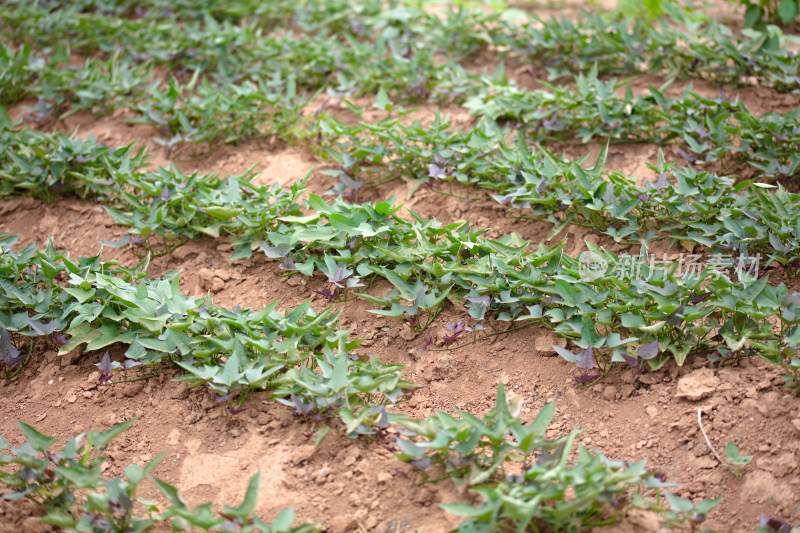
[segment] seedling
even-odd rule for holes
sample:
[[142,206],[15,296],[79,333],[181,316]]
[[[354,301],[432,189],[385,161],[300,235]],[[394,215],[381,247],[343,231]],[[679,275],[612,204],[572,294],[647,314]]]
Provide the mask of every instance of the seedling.
[[732,441],[729,441],[726,446],[725,452],[728,463],[733,466],[733,472],[736,478],[739,479],[739,469],[745,466],[751,462],[753,456],[744,456],[740,455],[740,451],[736,444]]
[[714,509],[720,502],[722,498],[718,497],[714,499],[705,500],[695,503],[691,501],[666,492],[665,497],[670,506],[671,510],[663,514],[666,519],[664,525],[667,527],[674,527],[684,524],[688,525],[693,532],[706,518],[708,513]]

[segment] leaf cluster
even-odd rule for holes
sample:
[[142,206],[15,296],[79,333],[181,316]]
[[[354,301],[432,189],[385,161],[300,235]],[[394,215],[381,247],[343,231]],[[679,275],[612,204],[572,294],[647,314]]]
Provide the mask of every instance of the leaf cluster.
[[[71,437],[59,452],[48,451],[59,439],[43,435],[31,426],[19,420],[18,424],[26,440],[19,447],[11,447],[0,435],[0,450],[9,449],[10,454],[0,455],[0,480],[16,490],[2,497],[6,500],[30,499],[46,507],[46,513],[41,520],[69,531],[122,533],[148,531],[161,524],[171,525],[173,531],[186,531],[196,527],[204,531],[230,531],[272,533],[308,533],[319,530],[313,525],[291,528],[294,517],[293,509],[284,510],[272,524],[267,524],[253,514],[260,485],[260,472],[251,478],[243,503],[237,507],[226,506],[220,516],[215,516],[210,502],[191,509],[187,507],[174,487],[151,474],[165,454],[161,454],[144,466],[133,464],[125,468],[124,475],[109,479],[102,476],[102,464],[108,459],[95,453],[104,450],[110,441],[134,424],[135,418],[102,432],[92,431]],[[162,511],[154,503],[135,496],[139,485],[148,478],[168,501],[168,507]]]
[[[370,433],[371,422],[385,424],[386,412],[374,401],[379,397],[394,402],[410,384],[402,380],[401,366],[380,364],[375,358],[351,357],[350,351],[360,343],[348,340],[348,331],[334,331],[339,313],[327,310],[317,314],[307,302],[282,314],[276,311],[277,301],[258,311],[215,307],[210,297],[197,300],[181,293],[176,272],[159,279],[145,278],[146,261],[133,270],[122,267],[116,261],[100,262],[99,255],[74,261],[50,248],[40,253],[32,244],[19,253],[11,249],[12,239],[3,238],[0,271],[0,327],[2,335],[4,367],[14,367],[20,350],[11,343],[11,333],[20,338],[42,338],[57,333],[66,336],[58,352],[63,355],[83,345],[92,352],[117,344],[127,345],[126,358],[150,365],[169,359],[188,372],[178,380],[209,387],[221,396],[233,390],[272,389],[274,397],[285,398],[293,395],[313,404],[313,410],[328,417],[341,417],[349,432]],[[315,373],[316,368],[325,370],[320,376]]]
[[[574,88],[546,84],[548,89],[525,91],[508,84],[497,84],[486,78],[486,88],[468,99],[465,104],[475,114],[495,119],[514,120],[525,125],[524,134],[535,142],[579,139],[584,142],[601,139],[616,143],[648,143],[661,145],[677,144],[686,159],[696,166],[722,160],[731,169],[734,162],[748,163],[767,176],[788,180],[795,177],[800,160],[794,148],[800,138],[800,113],[769,113],[756,118],[742,102],[728,102],[723,91],[718,98],[710,99],[692,92],[689,85],[680,97],[670,98],[664,94],[666,86],[659,89],[650,87],[646,95],[634,96],[630,85],[613,80],[605,81],[599,80],[596,66],[587,74],[577,76]],[[624,89],[626,95],[619,97],[616,92]]]
[[[448,511],[470,519],[458,526],[460,532],[490,532],[504,526],[513,526],[516,531],[536,530],[544,526],[560,531],[578,531],[613,522],[614,518],[605,514],[608,510],[623,507],[630,501],[631,489],[650,490],[669,486],[645,467],[645,462],[611,461],[602,454],[579,445],[575,455],[575,441],[581,432],[576,430],[550,441],[545,436],[555,414],[555,402],[547,403],[530,424],[523,424],[517,416],[524,400],[507,396],[503,386],[499,383],[495,407],[480,417],[458,410],[453,414],[438,412],[422,421],[402,420],[403,431],[396,442],[399,448],[398,457],[425,471],[445,475],[468,488],[481,497],[481,503],[474,505],[456,503],[441,505]],[[636,506],[653,507],[640,493],[635,493],[634,498]],[[691,510],[681,509],[677,514],[683,519]]]

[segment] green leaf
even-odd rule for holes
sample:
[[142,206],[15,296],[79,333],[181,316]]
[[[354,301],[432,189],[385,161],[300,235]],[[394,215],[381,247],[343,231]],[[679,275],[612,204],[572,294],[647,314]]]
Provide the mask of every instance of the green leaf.
[[764,10],[760,6],[753,4],[749,4],[746,10],[744,20],[745,27],[752,28],[756,26],[756,24],[762,20],[764,16]]
[[125,470],[125,474],[129,481],[135,485],[138,485],[146,477],[151,474],[154,469],[167,454],[167,452],[165,451],[160,453],[143,467],[136,464],[129,465]]
[[798,9],[797,0],[781,0],[777,10],[778,14],[784,24],[791,22],[796,17],[798,13]]
[[10,129],[13,124],[9,116],[3,106],[0,106],[0,128],[5,129]]
[[137,335],[133,332],[120,332],[120,328],[117,324],[109,322],[101,325],[98,329],[94,330],[97,334],[87,345],[86,350],[97,350],[118,342],[129,344]]
[[287,508],[280,513],[273,521],[271,525],[274,532],[279,532],[290,531],[291,526],[295,519],[295,513],[293,508]]
[[16,420],[21,429],[23,434],[26,438],[33,448],[43,453],[47,451],[49,447],[59,440],[58,438],[49,437],[40,433],[31,426],[20,420]]
[[385,202],[380,202],[375,205],[374,209],[377,213],[384,216],[395,213],[401,209],[401,207],[393,208],[391,203]]
[[139,418],[133,418],[125,422],[116,425],[106,431],[95,433],[92,440],[93,445],[95,446],[97,450],[103,450],[110,441],[134,424]]
[[254,512],[260,487],[261,475],[259,470],[251,479],[248,485],[244,499],[241,505],[237,507],[230,507],[226,505],[224,508],[224,514],[240,518],[244,521],[246,519]]
[[398,289],[402,298],[414,302],[420,285],[418,284],[413,285],[404,280],[404,279],[391,270],[386,269],[382,269],[381,274]]
[[552,400],[545,405],[540,411],[534,421],[529,425],[530,432],[540,436],[544,436],[547,428],[551,423],[555,413],[555,400]]
[[462,503],[451,503],[449,504],[439,504],[440,507],[446,511],[455,515],[473,518],[485,518],[492,515],[492,510],[484,507],[476,507]]
[[209,206],[205,208],[207,213],[215,218],[224,221],[234,217],[241,213],[242,209],[220,206]]
[[695,505],[695,512],[700,515],[706,515],[712,510],[721,502],[722,496],[709,500],[703,500],[699,502]]
[[239,364],[239,357],[234,354],[229,354],[220,377],[220,382],[229,387],[236,383],[240,377]]
[[740,451],[733,441],[729,441],[726,446],[726,454],[729,460],[734,460],[738,459],[740,455]]
[[380,88],[378,94],[377,94],[375,103],[373,105],[375,108],[386,111],[390,111],[393,109],[393,105],[389,99],[387,94],[383,88]]
[[315,437],[314,446],[316,449],[320,445],[330,431],[330,427],[326,425],[321,425],[318,430]]
[[86,290],[76,287],[68,287],[63,290],[67,293],[73,296],[77,299],[79,303],[84,303],[95,295],[96,290],[93,288]]
[[151,475],[150,479],[156,487],[172,506],[179,508],[185,509],[186,506],[175,487]]
[[688,513],[694,510],[694,504],[689,500],[684,499],[677,496],[671,493],[665,493],[666,498],[670,505],[673,511],[680,513]]

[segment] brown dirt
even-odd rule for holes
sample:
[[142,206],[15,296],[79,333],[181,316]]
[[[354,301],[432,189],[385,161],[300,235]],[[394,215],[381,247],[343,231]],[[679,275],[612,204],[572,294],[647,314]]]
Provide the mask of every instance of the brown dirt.
[[[582,442],[616,459],[648,460],[648,466],[664,471],[669,481],[681,484],[676,494],[692,499],[724,497],[702,526],[719,531],[753,531],[761,513],[800,523],[800,399],[785,392],[780,369],[756,358],[721,368],[702,360],[690,360],[681,368],[673,364],[635,380],[628,370],[617,368],[599,385],[585,390],[574,386],[574,367],[555,355],[550,345],[562,342],[542,326],[533,326],[453,351],[423,350],[430,333],[416,334],[398,321],[368,313],[372,305],[357,299],[344,304],[344,325],[366,341],[361,348],[385,362],[405,364],[408,379],[424,385],[396,410],[417,417],[458,408],[479,414],[491,408],[499,379],[513,393],[528,398],[521,416],[528,423],[546,402],[556,397],[558,411],[551,431],[554,435],[585,427]],[[258,515],[270,520],[284,507],[294,506],[301,521],[325,521],[330,531],[435,532],[451,530],[459,521],[436,504],[471,500],[449,482],[424,485],[415,469],[395,459],[385,441],[350,440],[334,432],[315,450],[313,429],[284,406],[268,401],[267,393],[255,393],[245,402],[246,412],[228,417],[203,388],[190,390],[171,380],[178,375],[175,368],[132,369],[128,378],[155,372],[158,376],[146,381],[98,387],[95,366],[101,353],[88,353],[73,362],[47,351],[36,355],[18,378],[0,382],[0,433],[14,445],[23,439],[14,421],[21,418],[47,434],[63,437],[138,417],[138,423],[110,446],[107,474],[117,474],[132,461],[141,464],[162,451],[169,452],[155,474],[178,487],[190,505],[208,502],[237,504],[251,475],[259,468],[263,473]],[[180,269],[182,291],[198,296],[215,286],[214,301],[226,306],[260,307],[275,299],[288,308],[312,297],[318,310],[327,304],[311,291],[324,285],[319,278],[285,278],[275,264],[259,257],[229,263],[230,245],[225,238],[196,240],[151,263],[152,276]],[[74,256],[96,254],[102,239],[117,239],[126,229],[114,224],[101,207],[66,198],[49,205],[30,199],[0,202],[0,230],[20,234],[22,244],[44,243],[48,236]],[[306,148],[257,139],[237,147],[223,146],[204,159],[178,162],[165,160],[161,151],[153,149],[152,164],[175,163],[184,171],[239,173],[255,163],[261,183],[285,183],[301,177],[317,162]],[[422,189],[405,205],[423,215],[444,221],[469,219],[497,236],[514,230],[535,243],[543,241],[551,229],[549,224],[503,218],[504,209],[490,200],[468,202]],[[79,113],[58,126],[114,145],[151,141],[152,127],[127,125],[124,112],[102,119]],[[650,179],[645,162],[654,162],[657,147],[648,145],[612,146],[608,167]],[[34,505],[0,502],[0,533],[49,530],[30,518],[42,513]],[[738,477],[714,459],[697,427],[697,408],[703,411],[705,429],[719,453],[731,439],[753,460]],[[463,308],[449,306],[430,329],[439,346],[446,323],[470,318]],[[581,228],[569,228],[567,252],[574,254],[585,248],[584,238],[621,250]],[[404,200],[406,185],[400,180],[366,192],[362,200],[378,201],[396,193]],[[783,110],[786,104],[767,90],[747,89],[741,97]],[[685,388],[704,380],[712,382],[711,391],[696,401],[678,396],[682,378]],[[634,515],[613,531],[647,531],[647,519]],[[130,250],[105,249],[103,255],[133,266],[138,260]],[[317,193],[331,187],[330,179],[315,172],[309,185]],[[579,146],[577,156],[600,150],[596,145]],[[412,118],[430,119],[433,109],[425,107]],[[389,292],[386,283],[375,283],[374,294]],[[139,495],[157,499],[153,489]],[[20,116],[19,106],[9,114]]]

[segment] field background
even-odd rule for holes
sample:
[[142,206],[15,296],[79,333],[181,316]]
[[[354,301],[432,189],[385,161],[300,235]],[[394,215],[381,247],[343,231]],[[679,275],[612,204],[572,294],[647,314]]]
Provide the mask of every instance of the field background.
[[[426,331],[417,333],[401,320],[369,313],[376,305],[360,299],[331,303],[319,292],[329,286],[324,275],[286,277],[278,262],[256,252],[252,258],[230,261],[232,237],[196,238],[149,263],[151,278],[179,269],[181,291],[198,299],[210,292],[216,305],[258,309],[276,300],[281,308],[293,308],[310,299],[317,310],[331,305],[343,311],[340,325],[365,340],[358,352],[377,355],[381,362],[404,365],[406,379],[423,386],[391,410],[419,418],[459,408],[479,415],[493,406],[498,381],[512,394],[527,398],[519,417],[529,423],[548,400],[556,399],[557,412],[547,435],[556,436],[584,427],[580,441],[614,459],[647,460],[648,467],[664,472],[679,496],[694,500],[724,497],[702,525],[715,531],[755,531],[761,513],[800,524],[800,400],[783,387],[785,371],[759,357],[744,358],[724,367],[692,355],[681,367],[673,362],[636,377],[626,365],[615,366],[603,380],[585,389],[575,385],[576,366],[558,356],[551,345],[572,346],[539,323],[458,349],[446,350],[449,324],[477,324],[464,306],[448,303]],[[168,452],[155,474],[179,488],[188,504],[239,502],[250,478],[260,468],[263,479],[256,512],[267,520],[286,507],[294,507],[299,522],[324,521],[329,531],[428,532],[451,531],[460,520],[436,504],[478,500],[449,481],[423,485],[419,470],[396,459],[390,440],[351,439],[335,430],[315,449],[313,427],[290,408],[270,400],[270,392],[256,391],[245,400],[246,411],[229,417],[215,401],[215,394],[203,387],[192,389],[172,380],[183,372],[167,364],[125,371],[125,378],[156,374],[150,379],[109,386],[97,383],[102,350],[64,357],[51,350],[36,351],[21,374],[0,384],[0,434],[15,445],[23,440],[14,419],[22,419],[49,435],[63,437],[137,417],[140,421],[108,447],[107,475],[119,474],[127,464],[146,462],[164,449]],[[148,147],[149,169],[172,164],[185,173],[241,174],[254,165],[256,184],[290,184],[309,173],[308,192],[323,196],[340,182],[331,172],[341,168],[308,139],[290,141],[268,134],[233,145],[218,140],[210,145],[188,143],[171,154],[153,141],[165,135],[154,125],[130,123],[141,114],[123,105],[106,115],[84,111],[42,122],[30,116],[38,98],[29,96],[7,108],[10,118],[42,131],[72,132],[112,147],[134,143]],[[586,241],[620,253],[638,254],[639,246],[621,243],[586,227],[570,226],[547,242],[553,223],[509,218],[507,208],[474,187],[420,186],[410,198],[408,182],[399,178],[381,184],[382,169],[378,164],[367,179],[378,185],[360,190],[357,202],[380,202],[392,197],[424,218],[447,222],[468,220],[492,239],[513,232],[535,244],[566,241],[565,252],[574,257],[587,249]],[[98,203],[60,195],[51,204],[27,196],[0,201],[0,231],[20,235],[19,247],[32,243],[43,246],[48,238],[75,257],[98,254],[101,240],[118,240],[126,231]],[[644,142],[611,144],[605,169],[635,177],[640,185],[654,179],[659,145]],[[745,83],[724,88],[728,100],[740,100],[755,117],[771,112],[788,113],[798,108],[798,94]],[[391,98],[411,112],[400,117],[402,124],[432,124],[437,112],[450,117],[451,126],[468,132],[479,119],[459,103]],[[343,123],[374,122],[398,114],[371,107],[376,94],[353,95],[350,102],[367,108],[360,118],[323,92],[301,111],[308,118],[323,105]],[[50,530],[29,518],[39,512],[32,504],[1,501],[0,532]],[[703,409],[705,430],[720,453],[730,440],[754,460],[736,478],[728,465],[716,462],[697,427],[697,408]],[[582,8],[600,12],[614,6],[571,2],[513,5],[542,17],[583,18]],[[507,78],[522,90],[541,89],[540,75],[524,56],[502,54]],[[553,153],[594,162],[606,144],[604,138],[586,142],[543,141]],[[494,72],[502,56],[490,43],[460,60],[467,73]],[[604,531],[658,531],[660,519],[653,513],[632,510],[621,523]],[[742,30],[742,8],[721,2],[703,8],[736,33]],[[678,97],[690,82],[697,94],[714,99],[722,87],[704,79],[675,79],[666,94]],[[668,81],[664,73],[643,72],[632,76],[631,89],[639,95]],[[132,267],[140,260],[130,247],[102,249],[102,256]],[[688,376],[685,387],[712,387],[695,402],[679,395],[678,382]],[[650,251],[674,260],[685,250],[661,240]],[[791,291],[800,290],[800,281],[770,270],[770,284],[786,283]],[[686,165],[674,143],[662,145],[665,158]],[[487,317],[482,324],[492,332],[508,329],[510,324]],[[385,296],[393,286],[380,279],[368,291]],[[81,68],[88,56],[73,50],[68,65]],[[145,499],[161,498],[153,488],[142,489]],[[153,75],[165,78],[171,73],[159,65]],[[110,354],[119,359],[125,347],[113,346]],[[184,84],[192,74],[171,72]],[[473,196],[469,202],[439,191]],[[448,6],[429,6],[430,13],[448,10]],[[752,177],[752,167],[737,168]],[[0,1],[0,9],[17,9]],[[407,210],[397,215],[410,220]]]

